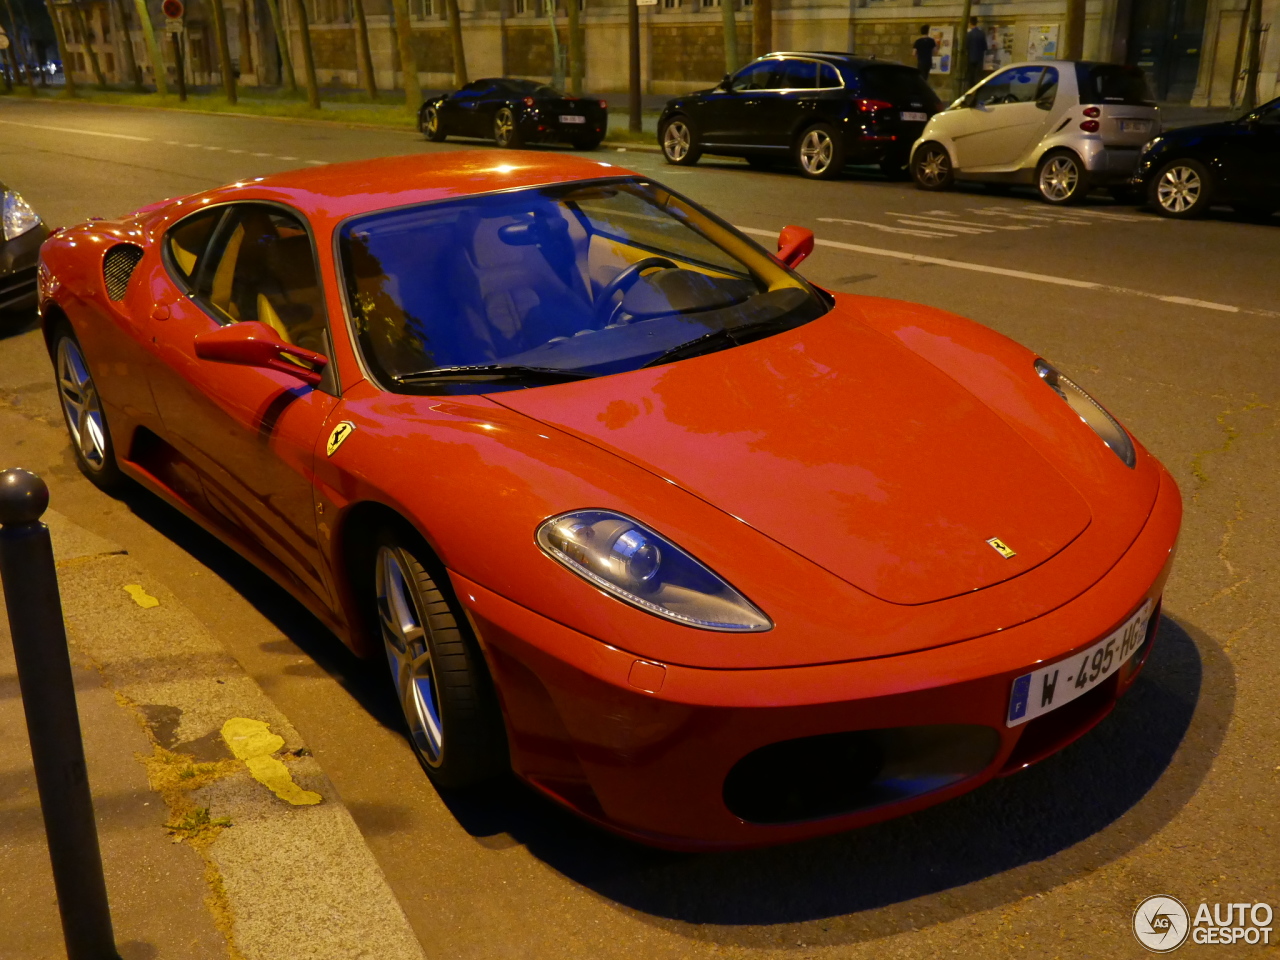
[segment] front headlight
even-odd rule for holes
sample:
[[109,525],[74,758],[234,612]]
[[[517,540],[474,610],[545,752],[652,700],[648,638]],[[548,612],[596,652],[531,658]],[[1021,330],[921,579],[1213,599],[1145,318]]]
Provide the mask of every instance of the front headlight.
[[1079,386],[1042,359],[1037,359],[1034,364],[1035,371],[1103,441],[1121,460],[1129,468],[1135,467],[1136,455],[1132,441],[1122,426],[1095,400]]
[[1147,153],[1159,143],[1162,137],[1158,136],[1144,143],[1139,155],[1143,156]]
[[4,191],[0,214],[4,240],[11,240],[30,230],[40,223],[40,219],[17,191]]
[[598,588],[646,612],[693,627],[724,632],[758,632],[772,628],[770,619],[722,578],[673,543],[625,515],[603,510],[580,510],[549,518],[538,527],[536,540],[546,554]]

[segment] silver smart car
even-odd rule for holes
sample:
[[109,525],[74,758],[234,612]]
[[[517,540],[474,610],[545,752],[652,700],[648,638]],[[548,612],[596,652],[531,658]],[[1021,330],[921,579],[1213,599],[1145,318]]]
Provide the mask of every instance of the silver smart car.
[[1044,201],[1056,204],[1078,203],[1096,186],[1110,186],[1119,196],[1136,170],[1141,146],[1161,131],[1160,115],[1140,68],[1096,62],[1044,61],[1012,65],[997,71],[931,119],[911,150],[910,170],[918,187],[927,190],[946,190],[957,180],[1036,185]]

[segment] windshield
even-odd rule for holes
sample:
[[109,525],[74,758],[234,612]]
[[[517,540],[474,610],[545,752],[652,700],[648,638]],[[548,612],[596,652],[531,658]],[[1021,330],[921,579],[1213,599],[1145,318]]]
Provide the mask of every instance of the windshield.
[[1154,105],[1155,101],[1152,97],[1142,70],[1135,66],[1124,66],[1112,64],[1095,64],[1077,63],[1076,68],[1080,91],[1080,103],[1089,104]]
[[[514,369],[568,374],[596,376],[634,370],[702,337],[723,349],[743,340],[732,332],[752,328],[773,333],[825,314],[828,304],[811,286],[748,240],[691,203],[648,181],[629,180],[572,184],[489,194],[365,215],[343,225],[339,241],[347,296],[362,355],[376,377],[393,390],[439,393],[475,393],[537,385]],[[488,372],[483,384],[444,381],[445,369],[482,367]],[[722,343],[710,335],[729,330]]]

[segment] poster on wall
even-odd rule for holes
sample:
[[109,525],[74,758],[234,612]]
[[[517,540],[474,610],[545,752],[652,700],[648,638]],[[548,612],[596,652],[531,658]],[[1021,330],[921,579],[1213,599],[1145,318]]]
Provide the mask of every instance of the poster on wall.
[[989,71],[994,71],[1014,61],[1014,29],[1012,25],[987,26],[987,50],[984,56],[984,70]]
[[950,74],[951,70],[954,34],[954,25],[930,26],[929,34],[936,44],[933,60],[932,73]]
[[1058,53],[1059,24],[1032,25],[1029,29],[1027,48],[1027,60],[1042,60],[1057,59]]

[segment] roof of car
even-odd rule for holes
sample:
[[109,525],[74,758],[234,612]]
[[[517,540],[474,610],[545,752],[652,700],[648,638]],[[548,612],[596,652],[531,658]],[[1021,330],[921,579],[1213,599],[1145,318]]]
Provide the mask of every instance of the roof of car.
[[850,52],[816,51],[788,51],[772,51],[759,59],[782,56],[799,56],[855,66],[879,65],[897,67],[913,68],[892,60],[883,60],[872,57],[863,57]]

